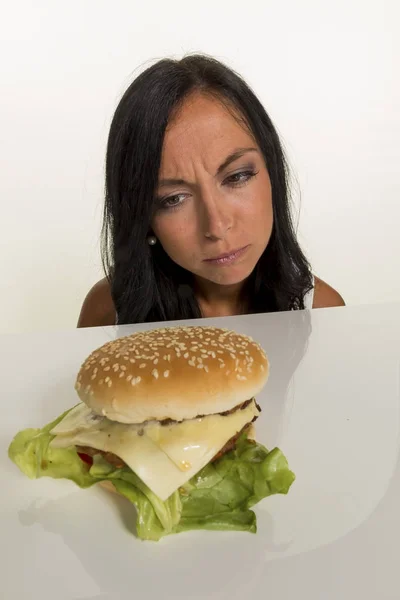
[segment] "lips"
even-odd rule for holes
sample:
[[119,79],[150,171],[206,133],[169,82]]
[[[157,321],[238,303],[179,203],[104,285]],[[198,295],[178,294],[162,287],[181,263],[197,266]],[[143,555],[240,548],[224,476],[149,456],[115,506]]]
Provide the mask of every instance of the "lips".
[[233,262],[242,256],[247,250],[249,246],[243,247],[224,254],[203,261],[209,264],[229,264]]

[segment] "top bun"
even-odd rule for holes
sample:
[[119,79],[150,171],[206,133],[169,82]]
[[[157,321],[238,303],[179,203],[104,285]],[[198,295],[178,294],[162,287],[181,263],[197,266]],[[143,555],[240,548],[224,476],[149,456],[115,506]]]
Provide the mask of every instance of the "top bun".
[[224,329],[200,326],[196,327],[173,327],[141,332],[106,343],[87,358],[79,371],[75,388],[81,400],[89,406],[95,413],[104,415],[111,420],[126,423],[142,423],[146,421],[170,419],[180,421],[198,416],[225,412],[258,394],[267,381],[269,366],[264,350],[250,338]]

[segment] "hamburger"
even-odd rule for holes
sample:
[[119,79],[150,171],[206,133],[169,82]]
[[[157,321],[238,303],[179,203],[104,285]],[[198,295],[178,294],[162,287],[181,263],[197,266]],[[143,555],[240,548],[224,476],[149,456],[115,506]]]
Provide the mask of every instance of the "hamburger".
[[19,432],[10,445],[9,456],[24,473],[32,478],[44,476],[70,479],[83,489],[99,483],[125,497],[136,507],[137,519],[136,523],[137,535],[142,539],[158,540],[165,535],[195,529],[256,531],[256,517],[251,507],[265,497],[275,493],[287,493],[295,478],[279,448],[269,451],[254,440],[254,423],[262,410],[255,399],[268,379],[269,365],[264,349],[249,337],[227,330],[211,327],[171,327],[136,333],[107,343],[92,353],[81,366],[75,386],[80,402],[42,429],[30,429]]

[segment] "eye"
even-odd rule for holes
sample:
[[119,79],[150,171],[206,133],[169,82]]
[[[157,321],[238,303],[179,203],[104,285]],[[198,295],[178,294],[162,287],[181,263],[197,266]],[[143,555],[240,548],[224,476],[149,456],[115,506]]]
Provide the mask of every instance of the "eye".
[[160,199],[158,203],[159,205],[159,209],[164,210],[168,210],[176,208],[183,204],[186,198],[186,194],[175,194],[177,195],[170,196],[166,198]]
[[234,187],[238,187],[245,184],[258,174],[253,170],[244,170],[229,176],[224,180],[223,185],[230,185]]

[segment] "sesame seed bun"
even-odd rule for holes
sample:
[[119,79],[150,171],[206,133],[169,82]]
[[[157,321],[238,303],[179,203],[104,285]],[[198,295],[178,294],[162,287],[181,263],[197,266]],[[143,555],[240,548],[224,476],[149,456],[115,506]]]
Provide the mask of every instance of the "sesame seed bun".
[[105,344],[88,357],[79,371],[75,388],[81,400],[95,412],[106,416],[111,420],[126,423],[141,423],[146,421],[170,419],[180,421],[202,415],[214,414],[227,411],[258,394],[267,381],[269,366],[264,350],[250,338],[231,331],[210,327],[174,327],[136,333]]

